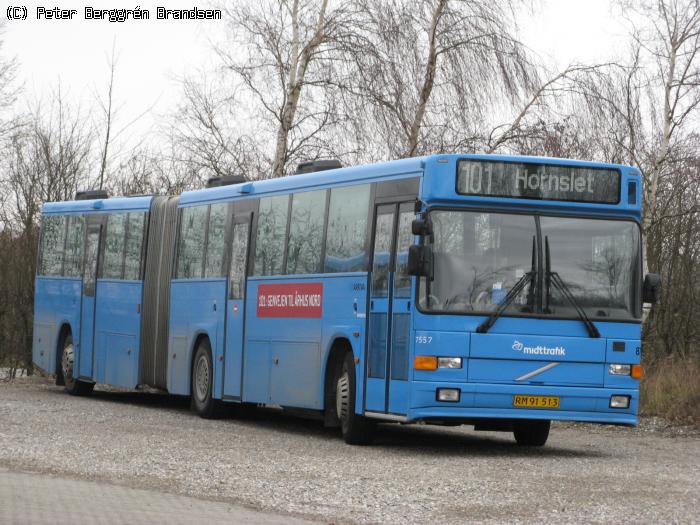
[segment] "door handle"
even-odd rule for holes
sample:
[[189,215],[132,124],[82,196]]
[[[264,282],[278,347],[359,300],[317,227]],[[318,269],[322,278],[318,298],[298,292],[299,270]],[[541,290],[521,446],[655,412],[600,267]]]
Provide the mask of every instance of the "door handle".
[[273,364],[278,365],[279,363],[279,358],[275,357],[274,359],[273,357]]
[[217,304],[215,303],[213,303],[213,311],[216,311],[217,309]]

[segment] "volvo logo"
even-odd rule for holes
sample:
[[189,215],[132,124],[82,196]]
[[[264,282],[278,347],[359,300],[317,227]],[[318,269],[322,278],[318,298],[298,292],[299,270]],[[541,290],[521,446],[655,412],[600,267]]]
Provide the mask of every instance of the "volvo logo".
[[513,350],[520,351],[522,351],[523,347],[523,343],[517,340],[515,340],[512,346]]

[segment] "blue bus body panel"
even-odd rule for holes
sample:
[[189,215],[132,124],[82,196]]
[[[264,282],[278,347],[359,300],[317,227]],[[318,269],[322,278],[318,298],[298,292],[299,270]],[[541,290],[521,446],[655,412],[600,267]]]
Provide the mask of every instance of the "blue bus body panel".
[[[103,289],[99,283],[96,297],[82,297],[82,278],[37,276],[35,290],[35,309],[33,355],[34,362],[49,373],[55,373],[56,355],[59,331],[62,324],[70,326],[74,345],[76,374],[87,379],[95,378],[93,358],[93,327],[106,322],[108,326],[120,326],[106,314],[102,316],[101,311],[122,307],[118,304],[109,306],[109,300],[101,301],[99,294]],[[152,197],[122,197],[103,199],[43,203],[42,210],[43,215],[73,215],[106,214],[114,212],[149,211]],[[123,382],[123,377],[138,377],[138,369],[134,371],[130,363],[113,370],[102,367],[100,381],[109,382],[106,373],[120,379],[114,385],[129,386],[133,381]],[[127,297],[140,297],[136,303],[140,303],[142,281],[125,283],[116,295],[117,303]],[[140,321],[128,316],[123,319],[128,327],[129,337],[135,336],[135,363],[138,368],[138,356]],[[96,336],[94,349],[101,366],[106,363],[107,350],[102,346],[102,342]],[[115,348],[127,345],[125,341],[116,341],[108,337],[104,343]],[[132,347],[132,339],[127,346]]]
[[83,295],[82,300],[80,330],[80,340],[77,345],[74,342],[74,346],[77,350],[74,355],[78,363],[78,376],[81,378],[92,379],[94,372],[94,341],[93,337],[95,321],[95,298]]
[[78,278],[71,278],[38,276],[35,280],[35,298],[33,336],[33,362],[40,368],[50,374],[56,373],[57,348],[59,343],[58,338],[62,324],[68,325],[72,330],[74,346],[79,343],[80,312],[82,286],[82,281]]
[[224,320],[226,305],[226,279],[180,279],[171,281],[170,332],[167,385],[169,393],[189,395],[191,388],[191,372],[192,360],[196,351],[195,344],[199,337],[207,337],[210,341],[214,371],[213,393],[215,398],[221,398],[222,386],[221,379],[223,370]]
[[94,378],[96,382],[129,388],[135,388],[138,382],[138,375],[141,321],[140,308],[143,290],[142,281],[130,281],[98,279],[96,294],[96,317],[95,374]]
[[[638,380],[628,376],[609,375],[608,363],[638,364],[641,357],[641,326],[634,322],[596,322],[601,338],[590,338],[582,321],[500,317],[487,334],[475,333],[477,327],[486,317],[466,315],[428,315],[417,312],[414,316],[415,339],[432,342],[418,345],[417,355],[458,356],[463,358],[463,369],[413,372],[409,420],[451,418],[560,419],[633,425],[637,422]],[[514,408],[512,401],[514,395],[560,396],[560,408],[556,410]],[[461,394],[458,402],[438,402],[436,396],[437,388],[458,388]],[[611,395],[629,395],[631,400],[629,409],[609,408]]]
[[223,397],[234,398],[240,401],[242,394],[241,390],[243,375],[244,322],[245,318],[245,303],[243,299],[230,299],[227,301],[226,338],[226,344],[224,360],[223,385]]
[[[284,276],[277,278],[248,278],[247,293],[246,341],[244,363],[243,401],[315,409],[321,409],[323,405],[324,376],[329,352],[334,341],[339,338],[347,339],[351,345],[355,356],[361,360],[357,365],[357,376],[361,378],[364,365],[363,345],[366,301],[366,273],[336,275]],[[258,285],[280,283],[323,284],[321,317],[270,317],[258,316]],[[357,381],[358,412],[361,407],[362,394],[361,381]]]

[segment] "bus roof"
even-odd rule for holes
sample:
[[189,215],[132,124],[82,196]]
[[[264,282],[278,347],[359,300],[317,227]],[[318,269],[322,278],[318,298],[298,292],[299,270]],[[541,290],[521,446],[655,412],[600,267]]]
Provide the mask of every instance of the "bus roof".
[[264,194],[271,194],[284,192],[309,190],[317,188],[367,182],[372,182],[378,179],[399,178],[413,174],[417,176],[423,168],[426,157],[418,157],[387,162],[342,168],[270,179],[252,181],[241,184],[189,191],[182,194],[180,202],[183,205],[205,202],[211,202],[230,199],[234,197],[257,197]]
[[619,169],[629,170],[629,167],[615,164],[546,157],[474,154],[438,154],[428,156],[411,158],[379,163],[355,166],[304,174],[287,176],[273,179],[259,180],[227,186],[201,189],[184,192],[179,203],[183,206],[229,200],[235,198],[257,197],[270,194],[309,190],[318,188],[400,178],[420,174],[426,165],[432,162],[447,162],[453,164],[459,159],[483,159],[516,162],[537,163]]
[[[230,200],[234,198],[254,198],[259,196],[368,182],[401,178],[420,175],[427,164],[438,163],[454,164],[459,159],[471,159],[563,165],[618,169],[633,175],[641,175],[637,168],[617,164],[548,157],[477,154],[436,154],[430,156],[410,158],[378,163],[347,167],[311,173],[287,176],[273,179],[257,180],[228,186],[207,188],[183,192],[180,199],[181,206]],[[44,203],[42,213],[51,214],[128,211],[149,211],[153,196],[136,196],[134,197],[112,197],[105,199],[53,202]]]
[[106,199],[81,200],[77,201],[48,202],[43,205],[42,212],[46,214],[64,214],[73,213],[131,211],[149,211],[153,196],[138,196],[136,197],[114,197]]

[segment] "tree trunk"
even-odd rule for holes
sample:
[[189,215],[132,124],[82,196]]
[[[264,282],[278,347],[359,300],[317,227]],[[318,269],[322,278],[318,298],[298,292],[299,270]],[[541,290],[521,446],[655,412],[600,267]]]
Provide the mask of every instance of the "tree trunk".
[[448,0],[439,0],[433,13],[429,34],[429,44],[428,57],[425,75],[413,121],[408,133],[407,154],[406,156],[411,157],[416,155],[418,147],[420,130],[424,120],[427,106],[433,89],[436,75],[438,54],[437,47],[437,28],[443,13],[447,5]]

